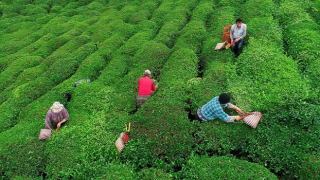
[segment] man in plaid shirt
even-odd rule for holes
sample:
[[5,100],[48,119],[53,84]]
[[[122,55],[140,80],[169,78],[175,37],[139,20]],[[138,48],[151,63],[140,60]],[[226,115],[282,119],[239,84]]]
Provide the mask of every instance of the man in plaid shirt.
[[239,108],[235,106],[230,103],[230,97],[228,94],[224,93],[222,94],[220,94],[220,96],[215,97],[210,101],[208,103],[201,107],[197,110],[196,119],[202,123],[208,121],[208,120],[212,120],[218,118],[226,122],[234,122],[234,120],[240,121],[240,116],[230,116],[223,111],[223,108],[228,107],[226,108],[231,108],[237,110],[241,112],[242,110]]

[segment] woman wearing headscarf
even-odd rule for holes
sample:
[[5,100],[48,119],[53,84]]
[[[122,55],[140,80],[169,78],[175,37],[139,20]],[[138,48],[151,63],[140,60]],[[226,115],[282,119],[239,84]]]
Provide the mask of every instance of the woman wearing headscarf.
[[138,96],[136,97],[137,101],[137,107],[138,109],[153,95],[155,90],[156,90],[157,86],[154,85],[154,81],[151,78],[151,71],[149,70],[145,70],[144,75],[144,77],[139,79],[138,87],[139,91],[138,92]]
[[64,107],[63,104],[58,103],[60,102],[54,102],[52,106],[47,113],[45,123],[45,125],[47,129],[51,129],[50,125],[50,121],[53,127],[54,128],[60,127],[62,123],[64,123],[69,119],[69,115],[67,111]]

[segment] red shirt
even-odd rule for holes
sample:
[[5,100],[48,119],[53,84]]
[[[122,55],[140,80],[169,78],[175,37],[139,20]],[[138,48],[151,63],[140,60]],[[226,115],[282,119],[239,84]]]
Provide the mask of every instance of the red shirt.
[[151,95],[151,90],[154,91],[156,90],[156,86],[155,88],[153,80],[148,77],[143,77],[145,78],[141,78],[140,77],[138,86],[139,90],[138,95],[141,95],[146,96]]

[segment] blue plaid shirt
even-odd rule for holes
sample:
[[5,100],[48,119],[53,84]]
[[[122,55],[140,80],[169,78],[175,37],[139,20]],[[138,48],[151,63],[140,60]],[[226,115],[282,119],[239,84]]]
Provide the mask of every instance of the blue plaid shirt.
[[202,114],[205,118],[209,120],[214,120],[212,119],[218,118],[224,121],[227,121],[229,116],[223,110],[223,108],[228,107],[232,104],[228,103],[225,105],[221,105],[219,101],[219,96],[218,96],[216,97],[215,97],[206,104],[203,106],[202,106],[201,110]]

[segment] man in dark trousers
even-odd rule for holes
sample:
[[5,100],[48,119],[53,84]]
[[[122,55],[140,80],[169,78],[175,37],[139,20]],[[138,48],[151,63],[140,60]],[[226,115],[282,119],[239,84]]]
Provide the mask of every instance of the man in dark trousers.
[[144,77],[139,79],[138,88],[139,88],[138,95],[136,99],[137,99],[137,107],[138,109],[153,95],[155,90],[156,90],[157,86],[155,86],[153,81],[151,78],[151,74],[150,70],[145,70],[144,75]]
[[231,108],[239,111],[241,112],[243,111],[239,108],[235,106],[230,103],[230,97],[228,94],[224,93],[223,93],[218,96],[215,97],[202,107],[198,108],[196,115],[196,120],[197,120],[201,123],[218,118],[226,122],[234,122],[234,120],[240,121],[240,116],[230,116],[223,111],[223,108],[228,107],[226,108]]
[[234,24],[232,25],[230,33],[231,43],[235,41],[236,43],[231,46],[231,50],[236,54],[237,57],[239,55],[241,47],[243,46],[243,40],[246,35],[247,25],[243,23],[241,18],[237,18],[239,19],[236,19],[236,24]]

